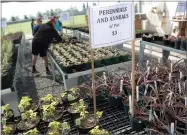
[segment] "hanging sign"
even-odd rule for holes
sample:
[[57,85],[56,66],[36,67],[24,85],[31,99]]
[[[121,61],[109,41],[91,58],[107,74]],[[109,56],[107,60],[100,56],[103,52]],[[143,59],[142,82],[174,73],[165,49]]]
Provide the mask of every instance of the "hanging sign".
[[60,14],[61,20],[64,21],[70,21],[70,16],[69,12],[64,12]]
[[93,48],[97,48],[110,46],[120,44],[124,42],[125,41],[132,40],[134,37],[134,8],[133,3],[121,3],[123,4],[112,5],[114,6],[100,7],[92,7],[90,8],[89,17],[90,21],[91,37],[91,47]]
[[177,12],[185,12],[187,9],[187,2],[185,1],[179,1],[178,4],[177,8]]
[[7,26],[7,21],[6,20],[2,20],[1,22],[1,26],[2,28],[6,28]]

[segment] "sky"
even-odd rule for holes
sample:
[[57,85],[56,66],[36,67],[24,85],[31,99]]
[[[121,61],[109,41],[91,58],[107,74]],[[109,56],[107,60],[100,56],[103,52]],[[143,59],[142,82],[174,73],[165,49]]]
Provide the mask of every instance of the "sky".
[[[38,11],[43,12],[45,12],[47,10],[59,8],[63,10],[65,10],[71,7],[77,7],[78,10],[82,10],[82,8],[83,2],[11,2],[7,3],[2,3],[2,17],[4,17],[8,19],[8,20],[13,16],[19,16],[20,19],[23,19],[23,16],[26,15],[31,15],[36,16],[36,15]],[[110,5],[115,3],[117,2],[99,2],[99,5]],[[94,2],[89,2],[89,5],[92,5],[93,3]],[[85,4],[87,3],[85,2],[84,2]],[[98,2],[95,3],[98,4]]]

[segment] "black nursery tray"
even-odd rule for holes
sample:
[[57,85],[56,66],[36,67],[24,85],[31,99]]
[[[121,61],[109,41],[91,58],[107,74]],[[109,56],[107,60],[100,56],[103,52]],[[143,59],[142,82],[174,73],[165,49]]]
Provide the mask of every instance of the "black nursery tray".
[[[97,110],[99,111],[103,111],[103,116],[99,121],[99,126],[107,130],[112,134],[134,134],[138,135],[141,134],[145,134],[145,132],[143,131],[140,133],[136,133],[138,132],[133,131],[131,127],[129,118],[127,114],[125,114],[123,107],[124,106],[116,107],[109,107],[109,104],[107,100],[103,100],[102,104],[97,105]],[[65,111],[63,116],[62,119],[58,120],[61,122],[65,122],[65,121],[69,123],[71,127],[71,132],[68,134],[79,134],[79,133],[71,118],[70,114],[66,111]],[[39,125],[38,124],[38,128],[42,135],[46,133],[46,129],[48,125],[48,123],[41,121]],[[90,103],[89,108],[89,112],[92,112],[93,114],[93,107]],[[86,101],[88,102],[87,99]]]

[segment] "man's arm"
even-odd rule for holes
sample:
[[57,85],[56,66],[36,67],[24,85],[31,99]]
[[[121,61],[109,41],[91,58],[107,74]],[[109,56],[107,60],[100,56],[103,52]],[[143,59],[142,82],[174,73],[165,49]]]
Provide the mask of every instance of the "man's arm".
[[53,37],[54,38],[58,41],[56,42],[61,42],[62,40],[62,38],[61,37],[55,29],[52,29]]

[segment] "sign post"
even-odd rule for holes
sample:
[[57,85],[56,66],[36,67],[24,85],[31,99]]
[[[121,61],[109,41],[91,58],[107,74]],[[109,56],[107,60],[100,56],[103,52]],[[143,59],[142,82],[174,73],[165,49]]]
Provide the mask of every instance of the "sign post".
[[69,21],[70,20],[70,16],[69,12],[64,12],[60,14],[61,19],[64,23],[64,21]]
[[[88,14],[89,25],[89,29],[90,33],[89,32],[90,39],[89,37],[91,49],[91,54],[92,74],[92,83],[93,95],[94,111],[94,115],[96,112],[96,106],[95,87],[94,66],[94,60],[93,49],[98,48],[112,46],[117,45],[129,40],[133,40],[132,44],[134,43],[134,30],[135,32],[134,25],[134,6],[132,2],[128,2],[130,3],[119,3],[115,5],[106,7],[89,7]],[[131,56],[133,57],[132,66],[132,76],[134,80],[134,64],[135,56]],[[134,95],[134,90],[132,90],[132,104],[131,109],[134,103],[133,99]],[[135,55],[134,50],[133,50],[131,55]],[[132,49],[134,49],[134,45],[133,45]],[[131,84],[135,85],[135,82]],[[135,89],[135,86],[132,87]]]

